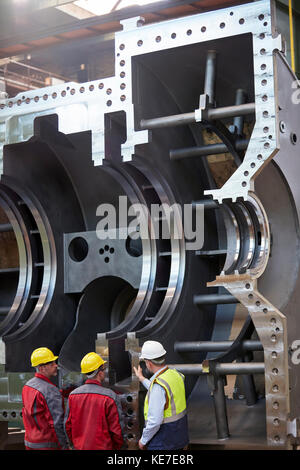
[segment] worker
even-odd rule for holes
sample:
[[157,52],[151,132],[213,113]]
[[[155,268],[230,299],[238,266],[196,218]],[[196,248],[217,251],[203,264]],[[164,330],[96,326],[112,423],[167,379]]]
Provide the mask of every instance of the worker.
[[118,397],[114,391],[102,386],[102,383],[105,377],[106,363],[99,355],[94,352],[90,352],[84,356],[81,362],[81,370],[82,374],[86,374],[87,379],[83,385],[71,392],[68,399],[64,427],[69,441],[69,445],[76,450],[120,450],[123,444],[123,440],[121,424],[122,420],[121,408]]
[[134,371],[140,381],[148,391],[144,403],[144,410],[145,426],[139,444],[140,450],[183,450],[189,443],[184,376],[174,369],[169,368],[165,362],[166,352],[162,344],[156,341],[146,341],[143,345],[140,357],[140,361],[144,360],[147,368],[152,375],[150,380],[144,377],[140,364]]
[[31,355],[31,365],[36,368],[35,376],[24,385],[22,392],[22,398],[23,404],[22,413],[25,432],[25,448],[28,450],[57,450],[68,449],[68,445],[64,430],[64,404],[63,397],[58,387],[50,380],[57,375],[58,367],[56,361],[59,356],[54,356],[53,352],[44,346],[33,351]]

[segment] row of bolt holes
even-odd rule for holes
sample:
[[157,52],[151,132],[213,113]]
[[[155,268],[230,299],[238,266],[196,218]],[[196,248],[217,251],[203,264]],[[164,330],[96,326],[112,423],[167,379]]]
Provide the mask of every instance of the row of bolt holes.
[[[297,134],[293,133],[291,133],[290,138],[293,145],[296,145],[298,138],[297,139]],[[249,165],[252,169],[256,166],[255,162],[253,162]],[[270,130],[269,129],[268,127],[264,127],[263,131],[266,133]],[[257,157],[258,160],[262,160],[263,158],[263,157],[260,153]],[[270,144],[268,142],[264,144],[265,149],[266,148],[269,148]],[[249,176],[249,171],[247,170],[245,171],[244,172],[244,176]],[[243,180],[242,185],[244,188],[247,184],[247,182]],[[272,135],[269,135],[269,139],[272,139]]]
[[[264,111],[263,112],[263,117],[268,119],[269,115],[269,114],[267,110],[266,110]],[[268,100],[268,96],[266,94],[262,96],[262,101],[266,102]],[[267,85],[267,81],[268,80],[264,79],[261,82],[262,87]],[[271,143],[267,142],[264,144],[264,148],[267,149],[270,147],[270,144]],[[270,130],[269,129],[266,125],[263,130],[265,134],[266,133]],[[261,55],[264,55],[266,52],[265,48],[260,50]],[[261,66],[261,70],[266,70],[266,64],[262,64]],[[258,156],[257,154],[257,159],[261,161],[263,157],[260,153]],[[255,168],[256,164],[253,161],[250,165],[251,168]],[[247,186],[247,183],[248,182],[244,181],[241,183],[243,187]],[[249,176],[249,171],[246,170],[244,173],[244,176]],[[262,40],[265,36],[266,35],[262,34],[261,33],[260,37]],[[271,140],[273,136],[269,134],[269,139]]]
[[[273,385],[272,390],[274,392],[279,392],[279,388],[277,384]],[[277,426],[281,423],[280,422],[278,418],[273,419],[273,424]],[[274,401],[273,405],[273,409],[278,409],[279,407],[279,403]],[[273,375],[277,375],[279,371],[278,370],[277,368],[273,368],[272,371]],[[275,359],[277,358],[277,352],[273,350],[272,354],[272,358]],[[276,324],[276,319],[272,317],[270,321],[273,326]],[[275,342],[277,338],[275,334],[271,336],[271,341]],[[275,435],[274,440],[279,442],[280,438],[280,437]],[[264,307],[263,311],[266,315],[268,313],[268,309]],[[248,297],[251,301],[253,298],[253,294],[249,294]],[[245,286],[248,290],[250,288],[250,284],[246,284]],[[260,307],[260,301],[256,301],[256,305]],[[276,327],[276,332],[280,332],[280,328]]]
[[[44,94],[43,97],[43,101],[47,101],[50,96],[54,99],[56,99],[58,95],[57,96],[57,92],[53,92],[52,95]],[[32,101],[29,97],[25,99],[25,97],[24,96],[22,101],[20,98],[17,102],[18,107],[19,106],[24,102],[28,104]],[[112,89],[111,88],[107,88],[106,92],[108,96],[112,93]],[[85,92],[85,87],[81,86],[79,90],[80,94]],[[62,98],[66,96],[67,92],[66,90],[62,90],[61,94]],[[36,102],[40,101],[40,96],[36,96],[32,99]],[[126,100],[126,95],[121,95],[120,98],[121,102]],[[9,101],[7,106],[11,108],[14,104],[13,101]],[[99,89],[103,89],[104,88],[104,84],[103,83],[99,83],[98,87]],[[95,85],[90,85],[88,90],[92,91],[95,89]],[[73,87],[70,91],[70,94],[73,95],[77,92],[76,91]],[[122,90],[125,89],[126,85],[125,83],[121,83],[120,87]],[[106,102],[107,106],[111,106],[113,101],[109,100]],[[125,78],[125,72],[124,72],[120,74],[121,78]],[[6,106],[4,104],[0,104],[0,109],[2,109]],[[67,90],[69,90],[69,87],[67,87]]]
[[[239,24],[242,25],[246,22],[244,18],[240,18],[239,20]],[[222,29],[226,28],[226,24],[223,22],[218,26]],[[160,37],[162,36],[156,36],[155,40],[157,41],[155,42],[160,42],[162,38]],[[204,33],[206,32],[206,26],[202,26],[201,28],[201,32]],[[185,32],[189,36],[194,32],[190,29]],[[257,18],[261,21],[265,18],[263,14],[262,14]],[[140,48],[143,44],[143,41],[139,40],[137,44]],[[122,44],[119,46],[120,50],[124,50],[126,45]],[[171,38],[174,39],[176,38],[176,34],[174,31],[171,35]],[[263,33],[258,36],[262,39],[266,38],[264,33]],[[230,15],[233,16],[235,12],[230,12]],[[269,24],[266,22],[264,22],[264,26],[266,26]]]
[[8,411],[4,411],[1,413],[3,418],[7,419],[8,418],[12,418],[14,419],[18,417],[19,414],[19,417],[22,417],[22,412],[18,413],[14,411],[13,411],[9,413]]
[[[130,418],[132,418],[133,414],[134,414],[134,410],[132,408],[128,408],[127,411],[127,416]],[[133,423],[131,419],[130,419],[129,419],[127,423],[127,427],[128,429],[132,429],[133,425]],[[130,395],[129,394],[126,398],[126,399],[128,403],[132,403],[133,399],[134,398]],[[134,434],[130,433],[127,436],[128,440],[132,440],[135,436]]]

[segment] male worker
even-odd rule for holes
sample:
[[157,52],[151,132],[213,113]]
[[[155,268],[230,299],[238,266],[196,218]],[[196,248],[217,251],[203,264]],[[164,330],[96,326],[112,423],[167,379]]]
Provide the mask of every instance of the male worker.
[[184,378],[184,376],[174,369],[170,369],[165,363],[166,351],[160,343],[155,341],[146,341],[143,346],[141,352],[140,361],[144,359],[147,369],[153,374],[150,380],[146,379],[143,375],[141,367],[134,368],[135,373],[140,381],[148,391],[145,399],[144,408],[145,426],[139,444],[140,450],[181,450],[189,443]]
[[42,347],[34,350],[31,356],[31,365],[36,368],[35,376],[27,382],[23,388],[22,393],[23,408],[22,413],[25,432],[25,446],[27,450],[56,450],[67,449],[68,445],[63,426],[64,414],[63,396],[58,388],[50,379],[56,376],[58,367],[56,361],[59,356],[54,356],[53,352],[46,347]]
[[117,450],[121,449],[123,442],[121,423],[121,410],[116,393],[109,389],[101,385],[105,377],[106,362],[96,352],[91,352],[84,356],[81,362],[81,372],[87,375],[87,379],[84,384],[70,393],[68,401],[65,419],[65,431],[67,435],[71,446],[76,450]]

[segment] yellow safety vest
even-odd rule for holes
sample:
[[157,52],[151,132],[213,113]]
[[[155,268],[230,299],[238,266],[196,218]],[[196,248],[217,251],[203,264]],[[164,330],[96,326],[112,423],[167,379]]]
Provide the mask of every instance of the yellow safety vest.
[[166,402],[164,410],[164,416],[163,423],[168,423],[176,421],[182,418],[186,413],[186,401],[184,379],[186,377],[174,369],[170,369],[166,366],[155,378],[152,382],[145,397],[144,408],[144,414],[145,422],[147,422],[149,403],[149,398],[154,384],[156,383],[164,388],[166,395]]

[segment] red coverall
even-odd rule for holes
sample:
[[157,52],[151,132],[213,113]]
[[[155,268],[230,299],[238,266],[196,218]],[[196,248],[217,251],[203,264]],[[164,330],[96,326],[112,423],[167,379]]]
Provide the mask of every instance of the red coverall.
[[89,379],[84,384],[73,391],[69,396],[65,418],[65,430],[71,444],[77,450],[118,450],[122,447],[123,439],[121,426],[122,418],[121,409],[117,395],[111,390],[102,386],[98,381]]
[[23,408],[22,413],[25,432],[25,446],[27,450],[57,450],[69,448],[64,431],[63,423],[64,417],[64,409],[63,398],[61,393],[57,386],[53,384],[50,380],[41,374],[36,373],[34,377],[27,382],[23,388],[22,393]]

